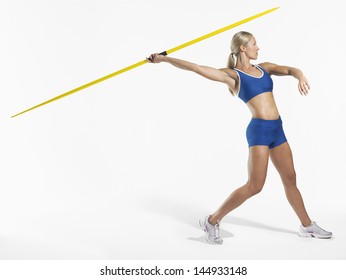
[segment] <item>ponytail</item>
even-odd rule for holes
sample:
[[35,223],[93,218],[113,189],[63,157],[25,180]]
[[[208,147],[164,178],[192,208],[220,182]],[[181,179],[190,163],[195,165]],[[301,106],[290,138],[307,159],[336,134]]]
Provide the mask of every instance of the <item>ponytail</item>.
[[[252,36],[252,34],[248,32],[244,31],[240,31],[234,35],[231,41],[231,47],[230,45],[231,52],[228,58],[227,64],[227,68],[232,69],[234,69],[236,64],[236,60],[240,54],[240,49],[241,45],[245,45],[248,43]],[[232,95],[236,95],[236,93],[233,93],[231,89],[229,89]]]
[[[236,68],[235,67],[235,59],[234,55],[235,56],[233,52],[231,53],[230,54],[228,58],[227,64],[227,68],[232,69]],[[232,95],[237,95],[232,91],[229,87],[229,90]]]
[[232,69],[234,69],[235,65],[235,62],[234,53],[231,53],[228,58],[227,64],[227,68]]

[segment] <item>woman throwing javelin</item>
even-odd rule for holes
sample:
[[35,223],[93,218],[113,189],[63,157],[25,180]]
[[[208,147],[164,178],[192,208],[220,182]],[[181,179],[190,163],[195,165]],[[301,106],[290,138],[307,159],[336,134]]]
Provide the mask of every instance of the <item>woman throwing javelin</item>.
[[258,59],[259,48],[253,35],[242,30],[234,35],[231,42],[231,53],[228,60],[227,68],[217,69],[158,54],[152,54],[147,60],[153,63],[166,62],[184,70],[192,71],[208,79],[224,83],[228,86],[232,95],[236,95],[245,102],[252,114],[252,118],[246,130],[246,135],[249,147],[248,170],[248,180],[246,184],[233,191],[223,204],[213,213],[200,221],[200,226],[204,230],[207,242],[214,244],[222,244],[223,241],[219,234],[219,224],[223,217],[239,206],[249,198],[260,192],[264,185],[266,177],[269,157],[279,173],[283,183],[288,201],[300,220],[299,237],[332,238],[332,233],[325,230],[312,221],[306,211],[302,197],[296,185],[296,177],[291,150],[284,133],[280,116],[273,95],[273,82],[270,75],[290,75],[298,80],[298,91],[305,96],[310,88],[307,80],[302,71],[296,68],[265,62],[255,66],[249,61]]

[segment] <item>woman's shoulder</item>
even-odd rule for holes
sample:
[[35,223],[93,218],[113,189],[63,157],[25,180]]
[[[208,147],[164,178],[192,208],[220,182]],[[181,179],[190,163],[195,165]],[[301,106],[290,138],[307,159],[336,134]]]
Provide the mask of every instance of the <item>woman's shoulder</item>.
[[268,62],[261,62],[263,63],[259,63],[258,66],[262,68],[268,72],[270,72],[270,71],[275,65],[274,63]]
[[278,65],[274,63],[268,62],[264,62],[257,65],[259,66],[265,70],[265,71],[271,75],[276,73],[280,71],[283,66]]

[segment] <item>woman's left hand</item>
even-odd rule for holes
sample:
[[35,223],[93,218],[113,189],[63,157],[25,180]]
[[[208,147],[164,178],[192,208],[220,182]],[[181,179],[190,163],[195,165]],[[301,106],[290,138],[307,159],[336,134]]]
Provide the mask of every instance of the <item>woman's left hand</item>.
[[304,76],[300,78],[299,77],[298,89],[301,95],[307,95],[310,89],[310,86],[305,76]]

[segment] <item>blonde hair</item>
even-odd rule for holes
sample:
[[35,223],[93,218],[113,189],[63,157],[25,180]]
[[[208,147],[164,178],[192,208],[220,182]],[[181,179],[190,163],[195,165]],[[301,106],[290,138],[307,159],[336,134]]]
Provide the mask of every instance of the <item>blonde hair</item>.
[[[240,48],[242,45],[246,46],[246,45],[250,40],[253,35],[251,33],[244,31],[240,31],[234,35],[231,41],[231,47],[230,45],[231,51],[231,52],[228,58],[227,64],[227,68],[234,69],[234,68],[236,64],[236,59],[238,56],[240,52]],[[230,89],[231,94],[235,96],[235,92],[234,94]]]

